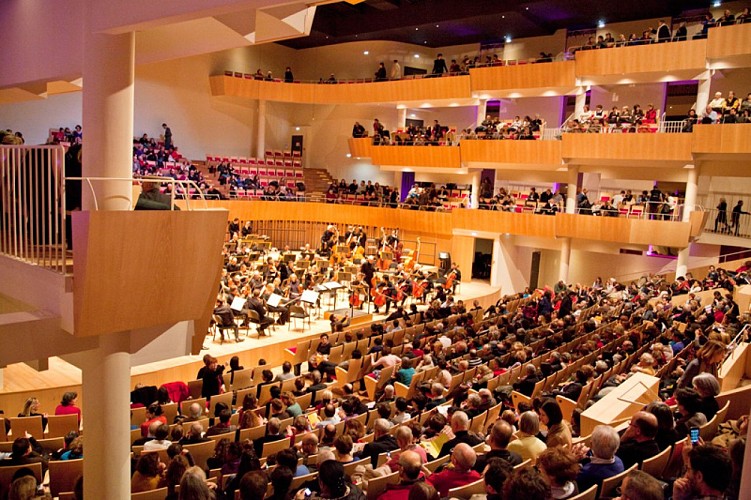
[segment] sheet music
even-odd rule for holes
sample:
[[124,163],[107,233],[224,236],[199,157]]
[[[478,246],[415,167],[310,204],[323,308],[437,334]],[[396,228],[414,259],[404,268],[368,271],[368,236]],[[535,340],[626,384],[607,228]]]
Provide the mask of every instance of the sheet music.
[[267,304],[272,307],[278,307],[282,299],[280,295],[272,293],[269,297],[267,301]]
[[336,290],[344,287],[343,285],[335,281],[332,281],[327,283],[323,283],[322,286],[326,288],[328,290]]
[[242,311],[247,300],[247,299],[240,297],[235,297],[232,302],[231,306],[231,309],[238,311]]
[[319,293],[315,291],[311,290],[304,290],[300,298],[301,301],[310,304],[314,304],[318,301]]

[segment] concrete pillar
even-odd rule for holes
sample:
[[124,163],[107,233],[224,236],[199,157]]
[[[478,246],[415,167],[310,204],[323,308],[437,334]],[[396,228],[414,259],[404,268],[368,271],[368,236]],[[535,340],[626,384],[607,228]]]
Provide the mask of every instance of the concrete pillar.
[[402,173],[401,171],[394,171],[394,177],[393,186],[397,187],[400,191],[400,195],[404,196],[407,193],[401,193]]
[[568,168],[567,191],[566,208],[565,212],[569,214],[576,214],[576,195],[579,173],[579,167],[570,165]]
[[406,129],[407,109],[405,108],[397,108],[397,128],[402,130]]
[[684,204],[682,214],[682,221],[687,223],[690,219],[690,214],[694,209],[696,205],[698,188],[698,179],[700,174],[699,170],[700,168],[698,164],[694,164],[693,168],[687,168],[687,179],[685,193]]
[[579,87],[576,96],[575,101],[574,118],[577,119],[583,113],[586,102],[586,92],[588,90],[584,87]]
[[481,171],[476,171],[471,174],[471,188],[472,190],[470,200],[470,204],[469,208],[478,209],[479,205],[480,185]]
[[84,498],[130,498],[130,438],[128,432],[113,432],[112,429],[130,429],[130,409],[129,405],[130,375],[129,334],[124,332],[99,336],[99,348],[83,353],[83,392],[85,399],[83,407],[83,419],[86,429],[87,457],[84,461]]
[[[685,193],[684,204],[682,214],[682,221],[687,223],[690,219],[690,213],[694,210],[696,203],[698,187],[698,178],[700,174],[698,163],[691,168],[687,168],[687,179]],[[688,271],[690,252],[690,245],[680,250],[678,256],[676,263],[676,277],[681,276],[685,276]]]
[[559,267],[559,279],[563,281],[564,283],[568,283],[569,271],[570,265],[571,243],[571,239],[567,237],[562,239],[561,251]]
[[476,126],[480,127],[487,114],[487,99],[480,99],[478,103],[476,115]]
[[256,154],[257,158],[265,158],[265,134],[266,112],[266,100],[258,100],[258,109],[256,125]]
[[698,80],[698,88],[696,102],[696,106],[695,110],[697,115],[701,116],[704,112],[710,100],[711,75],[705,79]]
[[[86,88],[82,97],[82,125],[86,131],[86,144],[82,151],[83,177],[132,178],[132,162],[135,38],[134,33],[111,35],[95,33],[90,27],[96,3],[87,1],[84,14],[84,40],[83,77],[86,81]],[[129,181],[92,181],[99,210],[130,210],[132,205],[132,187]],[[94,199],[88,186],[83,184],[83,210],[94,210]],[[153,127],[161,129],[161,123],[155,123]]]

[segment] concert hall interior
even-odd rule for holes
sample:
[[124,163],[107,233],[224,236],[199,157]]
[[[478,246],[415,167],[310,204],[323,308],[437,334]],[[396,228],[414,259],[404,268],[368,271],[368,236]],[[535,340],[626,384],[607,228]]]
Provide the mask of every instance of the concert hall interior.
[[[221,425],[217,399],[227,404],[235,442],[251,436],[270,479],[276,448],[266,422],[278,413],[297,448],[309,432],[323,441],[328,402],[336,406],[335,436],[343,436],[349,419],[364,424],[350,459],[380,461],[368,445],[408,424],[427,426],[436,414],[470,414],[465,426],[451,418],[439,438],[417,432],[423,450],[441,452],[442,439],[470,429],[476,456],[497,452],[493,438],[510,421],[522,446],[531,420],[567,457],[612,426],[623,444],[633,438],[628,424],[654,405],[671,406],[678,428],[698,426],[702,440],[732,448],[723,431],[746,437],[739,423],[751,413],[751,180],[751,24],[746,1],[625,2],[392,0],[188,0],[155,4],[144,0],[5,0],[0,25],[4,59],[0,59],[0,330],[4,343],[0,364],[0,496],[10,488],[14,466],[29,465],[54,498],[67,498],[81,476],[86,498],[129,498],[136,463],[147,462],[149,423],[189,424],[188,406],[198,400],[212,450],[187,442],[210,481],[229,499],[240,484],[209,464]],[[616,486],[639,483],[631,464],[665,482],[683,474],[682,441],[676,439],[652,458],[622,464],[617,483],[603,482],[588,498],[614,496]],[[57,455],[69,430],[86,439],[86,458],[62,468]],[[732,499],[751,489],[750,466],[741,459],[724,490]],[[347,485],[371,500],[399,479],[395,459],[387,480]],[[712,416],[690,420],[682,390],[711,402]],[[27,433],[42,465],[11,455],[14,442]],[[450,493],[460,499],[486,491],[480,471]],[[292,412],[274,412],[276,403],[293,408],[295,397],[313,429],[293,430]],[[522,469],[534,475],[548,460],[524,448]],[[157,395],[167,419],[148,411]],[[380,433],[379,408],[394,425]],[[428,461],[432,479],[446,455]],[[564,432],[546,408],[563,413]],[[355,399],[368,411],[346,413]],[[489,393],[496,405],[476,406]],[[708,373],[711,396],[701,391]]]

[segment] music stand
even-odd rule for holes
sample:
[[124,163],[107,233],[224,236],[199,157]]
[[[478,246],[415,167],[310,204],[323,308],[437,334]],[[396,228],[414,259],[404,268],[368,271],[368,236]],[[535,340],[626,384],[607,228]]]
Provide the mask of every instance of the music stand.
[[304,290],[300,298],[301,303],[307,304],[309,309],[312,305],[315,309],[316,304],[318,304],[319,298],[319,292],[312,290]]

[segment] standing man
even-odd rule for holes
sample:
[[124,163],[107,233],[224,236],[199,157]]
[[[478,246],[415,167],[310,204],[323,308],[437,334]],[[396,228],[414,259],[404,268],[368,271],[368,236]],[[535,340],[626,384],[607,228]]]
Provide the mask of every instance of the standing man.
[[727,221],[727,202],[725,198],[721,198],[716,208],[718,212],[717,213],[714,224],[714,231],[717,232],[718,230],[718,226],[722,228],[724,233],[728,228]]
[[739,237],[740,218],[741,214],[748,214],[750,213],[742,210],[743,202],[742,200],[739,200],[736,205],[732,210],[731,223],[734,227],[734,235]]
[[173,145],[172,140],[172,134],[171,130],[167,125],[166,123],[163,123],[162,126],[164,130],[164,146],[165,150],[170,149],[172,149]]
[[432,74],[435,75],[442,76],[443,73],[447,73],[448,69],[445,61],[443,57],[442,53],[438,53],[437,57],[434,61],[434,65],[432,70]]
[[390,79],[393,80],[400,80],[402,77],[402,69],[397,59],[393,60],[393,64],[390,73]]

